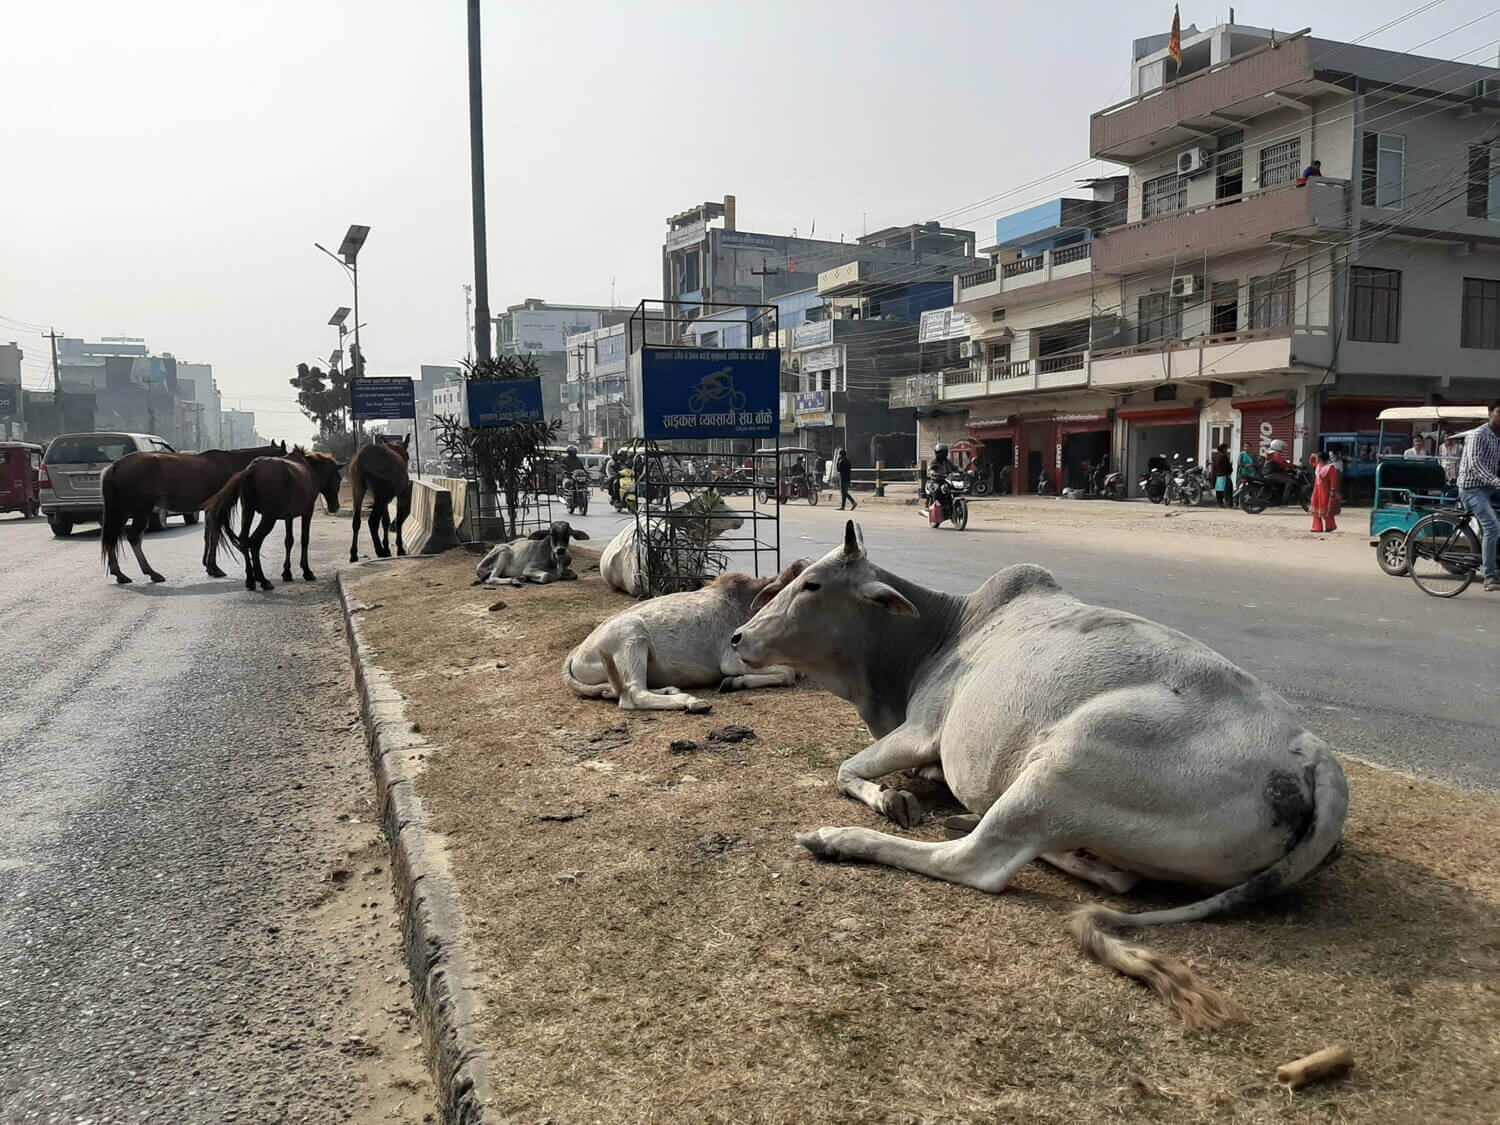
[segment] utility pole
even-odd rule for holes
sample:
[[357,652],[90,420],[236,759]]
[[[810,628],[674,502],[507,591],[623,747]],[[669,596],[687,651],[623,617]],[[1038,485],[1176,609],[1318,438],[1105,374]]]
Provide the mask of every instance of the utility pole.
[[[52,328],[47,335],[51,342],[51,351],[54,380],[54,393],[60,395],[61,390],[59,365],[57,347],[57,341],[61,336]],[[58,400],[57,405],[60,419],[61,404]]]
[[469,103],[471,164],[471,184],[476,312],[474,331],[475,351],[479,363],[487,363],[491,358],[490,315],[488,296],[486,220],[485,213],[480,4],[480,0],[467,0],[468,25]]
[[466,309],[465,318],[466,361],[471,365],[474,357],[473,318],[473,285],[464,283]]
[[766,277],[778,275],[782,272],[780,269],[767,269],[767,258],[763,256],[762,263],[762,268],[758,270],[751,269],[750,274],[761,277],[761,303],[763,306],[766,302]]

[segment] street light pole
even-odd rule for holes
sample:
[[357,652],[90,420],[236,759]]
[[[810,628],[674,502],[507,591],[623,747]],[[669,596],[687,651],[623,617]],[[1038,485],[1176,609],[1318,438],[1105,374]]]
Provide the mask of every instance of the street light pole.
[[[358,255],[371,229],[366,225],[351,224],[336,255],[316,241],[315,247],[339,263],[350,274],[354,292],[354,350],[353,373],[350,383],[350,412],[354,427],[355,448],[358,449],[360,432],[358,419],[354,419],[353,388],[353,379],[361,377],[364,365],[364,358],[360,344],[359,332],[361,325],[358,313],[358,284],[357,261]],[[329,322],[341,326],[341,318]]]
[[468,30],[469,100],[471,158],[471,184],[476,313],[475,320],[475,353],[480,363],[491,360],[490,313],[488,299],[486,219],[485,211],[480,6],[480,0],[467,0]]

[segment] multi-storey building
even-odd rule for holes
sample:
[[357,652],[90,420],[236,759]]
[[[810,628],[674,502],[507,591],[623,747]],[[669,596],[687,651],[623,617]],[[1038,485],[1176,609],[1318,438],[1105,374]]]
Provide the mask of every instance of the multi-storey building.
[[1235,25],[1184,33],[1180,74],[1163,37],[1135,41],[1129,99],[1092,115],[1090,154],[1128,167],[1125,213],[1072,219],[1061,200],[1062,225],[1084,230],[1069,246],[1037,248],[1035,240],[1056,233],[1018,214],[1011,234],[999,223],[994,266],[955,281],[955,307],[973,317],[973,367],[967,383],[948,379],[940,391],[944,405],[969,400],[962,428],[976,437],[1009,442],[1019,489],[1033,488],[1041,467],[1068,485],[1083,461],[1109,455],[1132,476],[1157,452],[1202,456],[1219,443],[1256,449],[1279,436],[1305,458],[1324,433],[1368,430],[1384,406],[1493,396],[1500,377],[1500,70]]
[[632,398],[627,349],[627,326],[620,322],[610,326],[573,334],[567,338],[566,378],[562,388],[562,398],[566,416],[565,437],[594,450],[612,450],[632,436]]
[[532,297],[493,318],[497,329],[497,353],[504,355],[528,355],[536,360],[542,379],[544,413],[548,420],[563,417],[562,389],[567,369],[567,340],[570,335],[626,322],[634,310],[626,307],[553,304]]

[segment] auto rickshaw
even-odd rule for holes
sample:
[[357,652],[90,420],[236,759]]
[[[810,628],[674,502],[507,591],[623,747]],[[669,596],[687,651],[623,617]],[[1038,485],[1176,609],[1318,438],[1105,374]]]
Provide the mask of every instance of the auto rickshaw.
[[[1375,548],[1378,566],[1388,575],[1403,576],[1408,573],[1406,548],[1407,534],[1422,516],[1434,509],[1458,504],[1457,490],[1449,478],[1457,472],[1457,463],[1447,464],[1441,454],[1444,440],[1463,437],[1487,421],[1489,412],[1487,406],[1433,405],[1429,406],[1388,408],[1377,415],[1381,425],[1373,502],[1370,517],[1370,545]],[[1397,433],[1435,433],[1438,456],[1409,458],[1391,451],[1399,441]]]
[[32,519],[40,513],[39,477],[44,449],[40,444],[0,441],[0,513],[20,511],[24,519]]
[[[757,497],[762,504],[769,504],[773,496],[778,504],[797,499],[806,499],[809,505],[816,506],[820,499],[820,483],[816,478],[815,468],[817,459],[821,456],[817,450],[805,447],[783,447],[778,450],[757,450]],[[779,465],[779,474],[772,460],[772,454]]]

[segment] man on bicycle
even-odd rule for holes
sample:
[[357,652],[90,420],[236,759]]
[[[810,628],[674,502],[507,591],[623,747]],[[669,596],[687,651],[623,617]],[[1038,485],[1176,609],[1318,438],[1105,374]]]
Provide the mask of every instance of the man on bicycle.
[[1488,422],[1471,433],[1465,441],[1458,471],[1457,484],[1464,507],[1474,515],[1483,533],[1482,557],[1485,592],[1500,592],[1500,571],[1497,567],[1497,545],[1500,541],[1500,465],[1500,398],[1491,403]]

